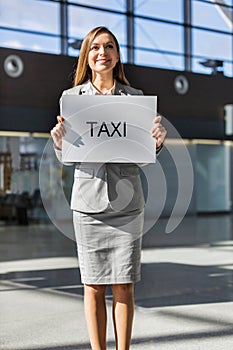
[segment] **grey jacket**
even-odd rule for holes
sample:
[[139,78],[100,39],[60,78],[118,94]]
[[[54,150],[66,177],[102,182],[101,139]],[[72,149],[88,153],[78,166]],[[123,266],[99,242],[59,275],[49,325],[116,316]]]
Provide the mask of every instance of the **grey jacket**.
[[[108,163],[104,164],[94,163],[76,163],[76,166],[74,174],[74,180],[71,199],[71,209],[77,211],[88,213],[96,213],[105,211],[108,207],[116,211],[121,211],[126,212],[144,208],[144,198],[141,183],[140,173],[138,165],[125,163]],[[89,95],[93,94],[93,88],[90,82],[74,87],[63,92],[63,95],[71,94],[84,95]],[[115,91],[115,95],[143,95],[142,91],[116,82]],[[60,162],[62,160],[61,151],[55,148],[56,155]],[[74,163],[62,163],[65,165],[71,165]]]

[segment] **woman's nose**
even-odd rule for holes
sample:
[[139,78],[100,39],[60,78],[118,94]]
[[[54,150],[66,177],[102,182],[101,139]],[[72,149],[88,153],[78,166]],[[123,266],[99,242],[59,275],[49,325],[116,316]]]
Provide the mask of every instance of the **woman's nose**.
[[101,46],[99,49],[99,54],[105,54],[105,47]]

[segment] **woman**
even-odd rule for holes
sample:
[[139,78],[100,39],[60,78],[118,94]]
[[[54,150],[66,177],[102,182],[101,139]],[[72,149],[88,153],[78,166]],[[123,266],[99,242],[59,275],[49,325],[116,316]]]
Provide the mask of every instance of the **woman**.
[[[143,224],[143,212],[144,202],[139,171],[139,167],[135,164],[108,163],[104,164],[88,163],[82,164],[76,163],[75,178],[72,191],[71,206],[73,213],[75,233],[77,241],[79,261],[82,280],[84,284],[84,303],[85,313],[91,344],[93,350],[106,350],[106,327],[107,317],[106,312],[105,293],[107,285],[111,285],[113,296],[113,318],[117,350],[129,350],[134,310],[134,283],[140,279],[140,262],[141,240]],[[119,45],[115,36],[106,27],[97,27],[90,31],[83,41],[75,77],[74,87],[63,92],[63,94],[92,95],[142,95],[142,91],[130,87],[124,73],[120,58]],[[56,156],[61,160],[62,137],[66,134],[62,116],[57,116],[58,122],[51,132],[54,141]],[[157,153],[162,147],[166,131],[160,123],[162,117],[156,117],[152,130],[152,135],[156,140]]]

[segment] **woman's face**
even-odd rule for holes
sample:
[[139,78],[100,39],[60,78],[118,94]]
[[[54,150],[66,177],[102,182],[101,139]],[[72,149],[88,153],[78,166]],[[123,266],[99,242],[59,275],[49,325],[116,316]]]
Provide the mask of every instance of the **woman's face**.
[[92,71],[92,75],[101,74],[112,73],[113,69],[117,63],[119,59],[119,54],[114,40],[112,36],[108,33],[99,33],[94,39],[91,45],[88,57],[88,63]]

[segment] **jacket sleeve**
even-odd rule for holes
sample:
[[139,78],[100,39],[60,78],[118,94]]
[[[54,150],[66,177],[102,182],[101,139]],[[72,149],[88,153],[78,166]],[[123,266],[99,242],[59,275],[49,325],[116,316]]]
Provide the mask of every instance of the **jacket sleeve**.
[[156,150],[156,155],[158,156],[162,150],[164,145],[163,146],[163,142]]
[[64,165],[66,166],[70,166],[74,165],[74,162],[63,162],[62,159],[62,152],[61,150],[57,148],[55,144],[53,144],[53,146],[56,156],[59,161],[60,162]]
[[[71,166],[75,163],[71,162],[63,162],[62,159],[62,152],[61,150],[57,148],[55,144],[53,144],[53,146],[56,156],[60,163],[61,163],[66,166]],[[66,95],[70,93],[69,92],[73,89],[71,89],[63,91],[62,95],[60,98],[59,102],[60,106],[60,110],[61,110],[62,96]]]

